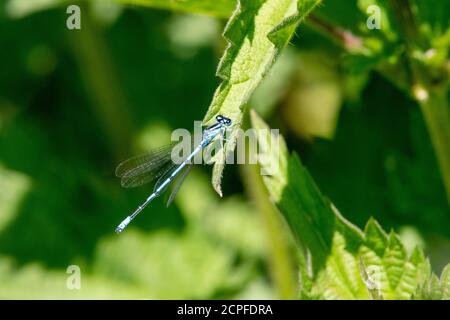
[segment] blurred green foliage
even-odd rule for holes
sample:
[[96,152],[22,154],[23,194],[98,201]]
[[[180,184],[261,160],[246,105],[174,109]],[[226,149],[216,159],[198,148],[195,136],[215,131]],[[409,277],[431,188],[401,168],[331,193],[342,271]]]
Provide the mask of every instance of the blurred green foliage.
[[[220,33],[231,10],[220,0],[221,8],[200,5],[201,10],[181,10],[209,14],[217,18],[133,6],[151,1],[118,1],[132,6],[106,2],[83,7],[82,31],[67,31],[64,1],[29,1],[11,0],[0,4],[0,298],[275,298],[280,296],[269,247],[270,237],[257,199],[253,198],[241,170],[232,166],[227,167],[223,183],[224,200],[215,195],[209,182],[210,167],[196,168],[181,190],[173,206],[166,208],[163,200],[156,200],[123,235],[117,236],[113,231],[117,223],[149,194],[151,186],[130,190],[121,189],[113,169],[121,159],[168,142],[171,129],[192,127],[192,122],[203,118],[219,80],[215,77],[216,67],[225,45]],[[366,4],[378,2],[387,16],[386,1],[328,0],[317,11],[318,18],[362,34],[364,51],[361,55],[358,42],[345,53],[346,45],[324,33],[323,24],[308,23],[308,27],[301,27],[265,82],[258,88],[250,103],[274,126],[282,129],[290,149],[298,152],[320,188],[352,222],[362,228],[371,215],[386,229],[410,228],[416,237],[405,236],[406,243],[421,243],[431,256],[432,265],[438,273],[450,258],[450,214],[444,187],[433,148],[418,102],[406,92],[402,72],[388,72],[402,57],[398,26],[371,32],[364,29]],[[446,48],[449,9],[432,9],[420,0],[421,13],[427,22],[419,31],[431,35],[436,47]],[[73,263],[81,267],[81,290],[68,290],[66,268]],[[295,256],[291,238],[281,236],[282,244]],[[440,63],[432,60],[429,69]],[[397,20],[388,16],[391,25]],[[432,2],[445,6],[445,1]]]

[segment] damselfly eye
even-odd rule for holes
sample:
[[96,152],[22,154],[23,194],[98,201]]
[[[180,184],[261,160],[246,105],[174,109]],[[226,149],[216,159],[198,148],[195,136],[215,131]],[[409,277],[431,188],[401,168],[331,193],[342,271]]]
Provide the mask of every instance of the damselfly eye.
[[231,119],[228,118],[221,115],[217,115],[216,117],[216,121],[221,124],[228,126],[230,126],[232,122]]

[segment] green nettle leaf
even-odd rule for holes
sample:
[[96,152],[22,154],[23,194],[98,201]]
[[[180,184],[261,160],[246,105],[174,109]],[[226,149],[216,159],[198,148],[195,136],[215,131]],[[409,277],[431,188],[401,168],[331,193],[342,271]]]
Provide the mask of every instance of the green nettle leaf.
[[[311,288],[302,288],[302,297],[318,297],[326,299],[402,299],[423,298],[440,299],[449,293],[449,266],[444,270],[441,280],[436,282],[437,277],[430,277],[430,264],[420,249],[415,248],[411,255],[408,255],[404,246],[397,235],[393,231],[388,235],[374,219],[369,220],[363,232],[342,217],[337,210],[321,193],[296,154],[289,156],[284,140],[280,137],[270,132],[268,127],[255,112],[251,110],[251,120],[253,128],[257,130],[259,164],[262,169],[271,169],[272,174],[262,177],[272,200],[285,218],[292,232],[298,241],[301,248],[306,247],[310,253],[312,260],[312,285],[307,285]],[[300,275],[308,272],[306,264],[302,262]]]
[[235,8],[236,0],[185,0],[181,1],[177,0],[116,0],[114,1],[128,5],[136,5],[145,6],[153,8],[164,9],[173,11],[177,11],[189,13],[204,14],[213,16],[226,18],[230,16],[234,8]]
[[[268,127],[253,110],[251,118],[253,128],[257,130],[257,137],[260,149],[259,150],[266,160],[260,164],[263,169],[272,170],[273,174],[264,176],[263,179],[273,202],[277,205],[291,227],[292,231],[297,239],[310,250],[313,261],[313,270],[315,275],[324,268],[333,246],[333,239],[335,232],[339,231],[341,235],[345,237],[347,249],[355,253],[362,242],[363,238],[362,232],[343,218],[331,204],[328,199],[323,197],[309,174],[301,163],[299,157],[295,154],[289,157],[284,140],[279,136],[273,136]],[[275,146],[280,146],[279,150],[272,148],[272,142],[279,139]],[[274,169],[272,165],[276,164]]]
[[443,270],[440,279],[434,274],[429,274],[427,279],[421,284],[414,295],[414,299],[442,300],[450,300],[450,263]]
[[450,264],[448,264],[444,269],[441,276],[441,285],[443,297],[444,300],[450,300]]
[[374,300],[382,300],[383,298],[379,289],[379,286],[377,282],[376,282],[372,279],[373,275],[373,272],[367,268],[364,264],[363,260],[360,257],[359,263],[360,261],[360,265],[359,265],[363,281],[366,285],[367,289],[370,294],[371,298]]
[[216,154],[212,180],[214,189],[221,195],[221,182],[224,163],[223,159],[234,150],[238,131],[243,115],[245,104],[251,95],[275,61],[277,56],[290,39],[296,27],[302,20],[322,0],[241,0],[227,24],[224,33],[224,38],[228,41],[228,45],[218,66],[217,75],[223,80],[216,91],[208,111],[203,121],[205,125],[212,123],[215,115],[220,114],[230,117],[235,125],[224,148],[224,152]]
[[318,273],[317,279],[312,290],[316,294],[321,296],[326,299],[370,299],[369,293],[364,284],[359,265],[359,261],[357,261],[356,256],[352,255],[346,248],[346,242],[344,237],[339,232],[335,232],[334,236],[332,249],[326,263],[325,269]]
[[440,282],[438,277],[434,274],[432,274],[428,280],[418,289],[415,296],[414,295],[414,299],[419,300],[442,300],[443,298]]
[[380,256],[363,245],[361,251],[362,261],[373,270],[375,281],[379,283],[379,288],[381,292],[381,296],[385,299],[408,299],[412,294],[417,286],[416,279],[416,273],[417,269],[413,264],[408,262],[405,249],[395,234],[390,234],[386,250],[384,250],[384,254]]
[[371,218],[368,222],[364,231],[365,233],[365,240],[366,238],[365,244],[373,251],[379,256],[383,256],[386,247],[388,242],[388,236],[381,227],[375,220]]

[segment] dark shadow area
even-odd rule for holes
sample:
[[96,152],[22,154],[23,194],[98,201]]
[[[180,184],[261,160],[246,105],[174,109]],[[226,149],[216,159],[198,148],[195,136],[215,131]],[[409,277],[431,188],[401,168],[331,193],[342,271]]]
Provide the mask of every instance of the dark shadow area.
[[304,162],[322,190],[349,220],[363,227],[370,216],[374,216],[386,229],[397,228],[402,225],[412,225],[427,235],[438,234],[446,237],[450,237],[450,218],[443,185],[430,141],[419,108],[413,101],[405,99],[405,96],[377,74],[373,74],[372,78],[364,93],[360,107],[354,108],[345,105],[340,114],[337,132],[333,141],[319,141],[303,154]]

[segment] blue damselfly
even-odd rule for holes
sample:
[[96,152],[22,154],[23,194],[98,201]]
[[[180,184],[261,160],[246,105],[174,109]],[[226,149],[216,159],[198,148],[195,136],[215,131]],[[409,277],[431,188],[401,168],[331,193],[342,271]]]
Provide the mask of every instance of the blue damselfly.
[[193,158],[212,142],[219,134],[223,138],[226,130],[233,123],[230,119],[219,114],[216,118],[216,123],[208,127],[203,130],[201,142],[192,150],[181,163],[176,164],[172,161],[171,154],[173,145],[166,146],[151,152],[145,155],[135,157],[127,160],[119,164],[116,170],[116,175],[121,178],[121,184],[125,187],[136,187],[157,180],[152,194],[130,215],[122,221],[116,229],[117,234],[122,232],[127,225],[154,199],[164,192],[174,179],[179,178],[171,193],[168,201],[168,205],[172,202],[182,183],[191,169],[193,164]]

